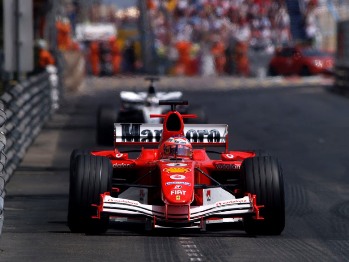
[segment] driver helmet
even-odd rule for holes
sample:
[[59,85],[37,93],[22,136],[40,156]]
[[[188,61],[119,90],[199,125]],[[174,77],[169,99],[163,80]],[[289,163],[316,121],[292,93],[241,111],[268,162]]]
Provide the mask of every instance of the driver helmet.
[[187,138],[183,136],[180,136],[176,137],[171,137],[167,140],[165,141],[163,145],[161,155],[160,153],[161,158],[165,159],[176,158],[192,158],[193,150],[192,151],[192,146]]

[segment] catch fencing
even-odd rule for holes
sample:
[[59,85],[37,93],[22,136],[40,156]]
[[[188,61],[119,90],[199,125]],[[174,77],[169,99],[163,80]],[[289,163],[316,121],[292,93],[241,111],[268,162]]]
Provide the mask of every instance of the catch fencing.
[[0,149],[1,153],[0,158],[1,161],[0,166],[0,235],[1,235],[4,217],[4,201],[6,193],[6,186],[15,170],[18,166],[23,158],[28,148],[39,133],[42,127],[58,107],[61,90],[60,79],[58,74],[56,68],[52,67],[45,72],[31,77],[24,81],[14,86],[9,88],[1,95],[0,108]]

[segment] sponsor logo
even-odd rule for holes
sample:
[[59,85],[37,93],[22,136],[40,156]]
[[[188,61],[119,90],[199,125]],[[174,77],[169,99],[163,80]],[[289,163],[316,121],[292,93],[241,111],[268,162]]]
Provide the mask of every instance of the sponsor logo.
[[175,175],[171,175],[170,178],[174,180],[182,180],[186,178],[184,175],[176,174]]
[[207,130],[208,129],[201,130],[197,130],[191,129],[187,131],[185,135],[187,139],[191,142],[206,142],[204,141],[211,142],[221,142],[222,133],[221,135],[217,129]]
[[178,201],[180,200],[180,196],[178,194],[176,197],[177,202]]
[[177,185],[173,188],[176,189],[181,189],[183,187],[181,185]]
[[119,158],[121,158],[125,155],[121,153],[118,153],[114,155],[116,156],[114,157]]
[[[143,129],[141,128],[142,124],[134,124],[126,123],[121,125],[121,142],[159,142],[161,139],[162,129],[157,129],[153,128]],[[185,134],[186,138],[191,142],[221,143],[224,142],[225,135],[223,131],[222,135],[218,129],[188,129]]]
[[166,165],[166,166],[175,167],[183,167],[188,165],[184,163],[169,163],[167,164]]
[[141,124],[121,124],[122,138],[121,138],[123,142],[159,142],[161,138],[162,132],[162,130],[155,130],[145,129],[141,131]]
[[133,163],[115,163],[114,165],[113,163],[113,168],[131,168],[135,166],[135,164]]
[[190,186],[191,184],[192,183],[181,181],[174,181],[170,182],[166,182],[166,184],[167,186],[172,185],[181,185]]
[[240,166],[235,164],[230,164],[218,163],[214,165],[216,166],[215,167],[220,170],[235,170],[240,169]]
[[216,203],[216,205],[217,207],[229,205],[240,204],[249,203],[249,200],[245,199],[231,199],[233,200],[221,201]]
[[178,167],[171,167],[163,169],[164,172],[171,173],[186,173],[191,171],[191,169],[190,168]]
[[105,200],[105,203],[112,203],[123,204],[137,206],[139,205],[139,202],[125,199],[110,198]]
[[186,195],[186,191],[184,190],[171,190],[171,195]]
[[206,197],[207,201],[211,201],[211,190],[207,190],[206,195]]

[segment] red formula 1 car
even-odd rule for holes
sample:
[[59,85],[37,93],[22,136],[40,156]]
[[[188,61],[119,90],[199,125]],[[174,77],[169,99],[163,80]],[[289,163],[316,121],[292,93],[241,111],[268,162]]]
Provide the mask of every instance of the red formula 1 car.
[[[224,124],[184,124],[183,119],[196,117],[195,115],[181,114],[175,109],[177,105],[189,104],[185,101],[161,101],[158,103],[171,105],[171,111],[164,115],[151,115],[163,118],[163,124],[143,124],[115,123],[114,139],[115,149],[106,151],[94,151],[74,150],[71,155],[68,225],[72,232],[84,232],[92,234],[100,234],[106,232],[111,218],[116,221],[141,220],[145,222],[145,228],[149,229],[161,227],[198,228],[205,230],[206,224],[243,221],[246,233],[276,235],[281,234],[285,225],[285,209],[282,171],[278,162],[275,158],[265,153],[249,151],[232,151],[228,149],[228,126]],[[204,149],[210,146],[222,148],[221,152],[217,151],[218,159],[209,158],[212,151]],[[134,159],[129,156],[135,152],[138,154]],[[124,151],[120,148],[130,148]]]

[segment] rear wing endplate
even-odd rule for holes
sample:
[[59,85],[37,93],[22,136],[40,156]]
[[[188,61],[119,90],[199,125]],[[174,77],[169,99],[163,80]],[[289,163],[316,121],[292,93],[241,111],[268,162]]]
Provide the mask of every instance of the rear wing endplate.
[[[163,126],[162,124],[151,124],[129,123],[114,123],[114,138],[115,146],[122,145],[158,145],[161,139]],[[184,134],[187,138],[193,145],[211,146],[222,147],[227,147],[228,131],[228,124],[186,124],[184,127]]]

